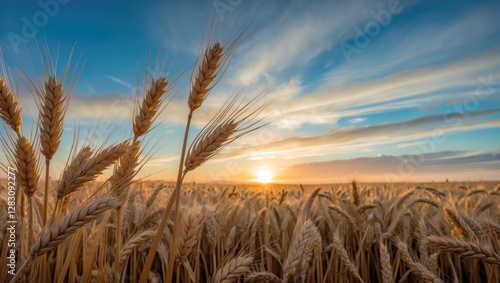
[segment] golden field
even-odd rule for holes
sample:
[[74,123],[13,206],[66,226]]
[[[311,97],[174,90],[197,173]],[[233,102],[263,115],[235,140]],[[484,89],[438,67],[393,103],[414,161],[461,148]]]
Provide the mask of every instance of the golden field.
[[[500,275],[499,237],[500,231],[500,186],[496,183],[354,184],[311,186],[287,185],[203,185],[185,184],[181,198],[181,236],[174,250],[176,263],[174,278],[179,282],[439,282],[498,282]],[[110,282],[113,277],[112,268],[117,261],[114,255],[116,222],[116,211],[108,210],[72,233],[46,254],[46,282]],[[120,267],[121,282],[137,282],[159,221],[173,190],[173,184],[162,184],[155,182],[140,182],[132,185],[131,196],[124,205]],[[174,218],[170,217],[148,277],[149,282],[164,282]],[[87,201],[87,197],[103,184],[91,183],[82,188],[77,198],[72,199],[62,215],[70,215]],[[43,199],[41,195],[35,195],[35,223],[40,223]],[[28,276],[35,277],[42,262],[37,256]],[[5,243],[6,214],[2,214],[1,242]],[[34,234],[39,235],[44,233],[39,225],[34,225]],[[29,250],[25,245],[20,254],[25,257]],[[5,269],[2,269],[1,282],[6,280]],[[7,204],[2,200],[1,209],[5,212]],[[1,195],[7,193],[3,181]],[[5,245],[2,251],[2,261],[5,261]]]

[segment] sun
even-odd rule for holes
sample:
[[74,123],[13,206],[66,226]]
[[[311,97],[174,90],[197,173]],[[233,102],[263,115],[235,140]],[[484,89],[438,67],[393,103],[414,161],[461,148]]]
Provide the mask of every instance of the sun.
[[256,173],[256,181],[260,183],[266,184],[272,181],[273,176],[273,172],[268,168],[262,167],[264,168],[259,168]]

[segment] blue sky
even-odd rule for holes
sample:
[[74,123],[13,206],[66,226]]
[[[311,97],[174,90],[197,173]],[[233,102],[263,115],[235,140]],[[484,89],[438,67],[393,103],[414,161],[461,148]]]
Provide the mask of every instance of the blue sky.
[[133,95],[141,86],[149,57],[154,62],[158,54],[162,62],[166,58],[164,71],[172,81],[187,70],[175,83],[175,96],[158,120],[159,125],[148,137],[152,155],[141,176],[152,174],[151,178],[173,180],[175,175],[183,126],[187,112],[187,93],[190,71],[210,22],[215,21],[223,34],[250,24],[252,31],[237,50],[223,78],[197,115],[191,137],[203,126],[232,91],[242,89],[251,94],[266,90],[274,101],[262,115],[271,115],[269,126],[236,142],[186,179],[196,181],[253,181],[256,172],[263,168],[272,171],[276,182],[302,182],[306,183],[344,181],[353,176],[365,181],[480,180],[498,179],[500,167],[500,27],[497,20],[500,5],[498,1],[292,1],[160,1],[92,1],[58,0],[25,1],[5,0],[0,15],[0,44],[5,62],[18,83],[26,124],[37,110],[17,71],[17,66],[31,74],[27,52],[36,57],[36,42],[29,33],[34,31],[38,42],[47,42],[55,54],[60,46],[60,60],[64,61],[73,44],[77,43],[76,53],[84,58],[85,66],[75,88],[66,120],[63,146],[55,157],[61,166],[53,166],[56,175],[65,162],[76,129],[80,126],[80,138],[84,141],[88,129],[99,128],[103,139],[117,140],[129,137]]

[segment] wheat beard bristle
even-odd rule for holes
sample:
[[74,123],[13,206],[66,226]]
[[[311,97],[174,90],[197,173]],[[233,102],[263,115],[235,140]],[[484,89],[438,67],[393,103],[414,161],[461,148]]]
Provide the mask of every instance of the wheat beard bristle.
[[17,168],[17,178],[26,195],[32,197],[36,191],[39,179],[37,168],[37,159],[32,147],[28,141],[23,135],[18,139],[15,156]]
[[46,158],[50,160],[58,149],[63,130],[64,108],[64,101],[62,87],[61,83],[57,82],[55,77],[51,76],[45,84],[45,94],[43,98],[43,104],[40,112],[41,128],[40,126],[41,134],[40,133],[41,140],[41,152]]
[[161,99],[162,95],[166,93],[166,90],[168,83],[165,77],[160,78],[152,81],[151,85],[144,97],[141,107],[139,109],[139,113],[135,117],[133,125],[134,136],[138,137],[144,135],[149,129],[153,121],[156,114],[161,103]]
[[4,79],[0,76],[0,116],[17,134],[21,134],[21,126],[22,122],[21,118],[21,109],[19,103],[14,95],[10,90],[7,84]]
[[193,111],[201,106],[202,103],[206,97],[211,88],[209,86],[217,75],[217,71],[220,62],[223,55],[223,48],[219,42],[216,42],[212,47],[207,49],[204,56],[203,61],[199,68],[198,72],[194,80],[192,80],[188,102],[189,107],[191,111]]
[[231,121],[220,125],[208,134],[204,136],[201,140],[199,140],[188,154],[185,163],[185,171],[191,171],[201,165],[217,152],[220,148],[224,146],[231,136],[236,130],[237,124],[236,122]]

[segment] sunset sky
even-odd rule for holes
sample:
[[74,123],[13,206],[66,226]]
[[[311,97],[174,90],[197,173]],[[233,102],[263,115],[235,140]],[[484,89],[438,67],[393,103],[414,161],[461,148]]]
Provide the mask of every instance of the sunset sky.
[[[65,123],[62,145],[55,158],[52,175],[57,177],[66,160],[75,132],[79,128],[81,141],[98,127],[102,141],[119,141],[131,136],[132,101],[137,87],[141,88],[149,57],[167,61],[164,70],[175,86],[174,97],[157,120],[158,125],[147,137],[149,160],[138,176],[154,179],[175,180],[187,111],[187,96],[191,69],[196,59],[201,41],[211,21],[227,33],[250,24],[251,31],[236,51],[223,77],[206,102],[195,114],[195,122],[190,135],[192,139],[230,94],[239,89],[254,95],[266,90],[273,101],[263,114],[270,116],[268,126],[237,141],[187,177],[186,181],[207,182],[254,182],[257,175],[273,174],[273,182],[300,183],[344,182],[355,176],[361,181],[391,181],[498,180],[500,171],[500,48],[499,1],[420,1],[413,0],[357,1],[216,0],[198,1],[117,1],[42,0],[38,1],[3,0],[0,12],[0,47],[13,79],[17,79],[25,120],[24,134],[34,136],[28,121],[38,114],[17,66],[32,74],[27,52],[37,59],[36,42],[47,42],[54,55],[60,47],[60,68],[64,67],[68,52],[77,42],[75,53],[85,59],[85,66],[75,87]],[[0,161],[6,165],[5,155],[0,149]],[[0,126],[0,134],[5,135],[5,128]]]

